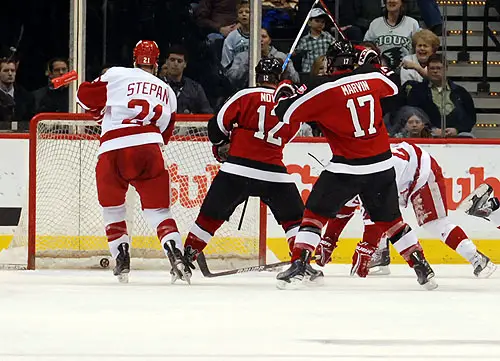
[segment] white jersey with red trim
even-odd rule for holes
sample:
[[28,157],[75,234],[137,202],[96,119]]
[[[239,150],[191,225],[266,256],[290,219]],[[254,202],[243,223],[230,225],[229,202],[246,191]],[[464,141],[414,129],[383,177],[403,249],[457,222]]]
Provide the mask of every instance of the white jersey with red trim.
[[396,172],[396,178],[399,194],[399,201],[400,205],[406,207],[409,197],[425,185],[429,178],[431,171],[431,158],[430,154],[418,146],[413,144],[403,142],[401,143],[392,145],[391,150],[393,154],[394,167]]
[[177,102],[175,94],[170,86],[155,76],[139,68],[112,67],[104,74],[92,82],[85,82],[80,85],[77,94],[77,101],[85,109],[95,113],[103,114],[100,122],[102,126],[99,154],[112,150],[152,143],[166,144],[172,133],[175,120],[175,114],[177,107]]

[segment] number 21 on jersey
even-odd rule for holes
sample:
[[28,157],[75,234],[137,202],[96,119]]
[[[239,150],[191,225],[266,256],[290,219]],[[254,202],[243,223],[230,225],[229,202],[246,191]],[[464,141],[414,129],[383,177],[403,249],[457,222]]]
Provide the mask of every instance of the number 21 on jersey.
[[370,95],[361,96],[357,98],[348,100],[346,105],[349,110],[351,115],[351,119],[354,127],[354,136],[356,138],[365,136],[366,134],[365,130],[362,128],[358,114],[358,106],[361,108],[369,105],[369,126],[367,130],[369,135],[375,134],[377,131],[374,125],[375,119],[375,109],[374,111],[375,101],[373,96],[369,94]]
[[[275,145],[280,146],[282,145],[282,141],[281,137],[275,135],[282,127],[284,123],[278,121],[278,123],[265,134],[266,109],[266,105],[262,105],[257,109],[258,117],[258,131],[254,133],[254,137]],[[275,116],[274,109],[272,109],[270,113],[271,116]]]

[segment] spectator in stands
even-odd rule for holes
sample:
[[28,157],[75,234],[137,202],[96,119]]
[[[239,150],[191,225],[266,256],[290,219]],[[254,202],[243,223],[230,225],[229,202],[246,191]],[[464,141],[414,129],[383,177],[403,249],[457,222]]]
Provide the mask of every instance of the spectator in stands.
[[396,117],[398,125],[397,129],[392,129],[397,132],[393,136],[397,138],[431,138],[431,126],[430,121],[428,117],[421,109],[415,107],[405,106],[401,108]]
[[414,34],[412,39],[415,52],[415,54],[407,55],[403,60],[402,68],[400,73],[401,79],[401,84],[404,85],[408,81],[422,82],[424,78],[427,78],[427,64],[429,57],[437,51],[440,45],[440,39],[432,31],[424,29],[419,31]]
[[47,73],[49,82],[47,86],[41,88],[34,91],[33,94],[35,98],[35,108],[37,113],[44,112],[69,112],[69,84],[56,89],[55,90],[50,80],[61,76],[69,71],[69,68],[67,60],[63,58],[54,58],[48,61],[47,68],[48,68]]
[[207,34],[210,40],[221,39],[226,38],[231,32],[237,28],[237,8],[238,0],[201,0],[195,11],[196,24]]
[[[445,64],[441,54],[434,54],[429,57],[428,64],[428,79],[420,83],[413,83],[408,95],[408,105],[421,108],[429,117],[433,131],[434,136],[454,137],[464,132],[471,132],[472,129],[476,122],[476,112],[472,98],[466,89],[449,80],[445,83],[444,74],[444,70]],[[441,120],[443,115],[445,116],[446,124],[445,134],[441,134]]]
[[[226,76],[236,89],[241,89],[248,86],[249,62],[249,51],[247,51],[237,54],[230,68],[226,72]],[[270,57],[277,58],[283,61],[285,60],[287,55],[279,51],[270,44],[272,40],[267,29],[261,28],[261,54],[262,58]],[[290,60],[285,71],[282,76],[283,79],[288,79],[295,83],[300,82],[300,78],[298,73],[295,69],[292,61]]]
[[311,76],[322,76],[326,75],[326,70],[327,66],[326,57],[327,56],[323,55],[317,58],[316,58],[312,66],[311,73],[310,71]]
[[300,39],[295,50],[296,53],[304,53],[304,56],[302,60],[302,72],[310,72],[315,59],[320,56],[325,55],[329,47],[335,40],[331,34],[323,30],[324,29],[327,16],[324,10],[316,8],[311,11],[311,16],[308,22],[309,29],[309,33]]
[[203,89],[201,85],[188,77],[183,76],[184,69],[186,68],[188,59],[186,50],[182,47],[178,46],[172,46],[169,50],[165,64],[161,68],[165,70],[165,76],[160,78],[170,85],[177,97],[177,113],[182,113],[187,114],[191,113],[198,114],[212,114],[213,110],[210,105]]
[[238,7],[237,17],[238,21],[238,27],[229,34],[224,41],[222,52],[221,64],[224,68],[228,68],[232,63],[236,55],[249,49],[250,21],[250,8],[248,2],[241,2]]
[[0,121],[29,121],[34,114],[34,101],[32,95],[22,87],[16,84],[17,65],[15,60],[11,58],[0,59]]
[[420,12],[422,18],[427,28],[438,36],[442,36],[442,22],[443,22],[440,10],[436,0],[417,0],[417,2]]
[[419,30],[419,23],[414,19],[405,15],[405,10],[403,0],[387,0],[384,15],[372,21],[368,30],[363,40],[374,42],[378,47],[382,53],[382,57],[389,68],[395,70],[399,67],[402,60],[405,56],[411,53],[412,49],[412,43],[411,41],[413,34]]

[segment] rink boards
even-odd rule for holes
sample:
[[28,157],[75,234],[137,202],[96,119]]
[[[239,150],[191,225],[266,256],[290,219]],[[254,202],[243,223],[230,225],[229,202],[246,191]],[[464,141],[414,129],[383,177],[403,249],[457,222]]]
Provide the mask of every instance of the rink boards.
[[[477,186],[485,181],[489,182],[495,190],[495,194],[500,194],[500,167],[498,163],[499,143],[488,141],[472,141],[460,141],[455,144],[440,144],[436,141],[429,144],[419,144],[438,160],[442,167],[447,183],[447,196],[450,216],[456,223],[460,224],[481,249],[498,262],[500,258],[500,231],[486,221],[466,216],[455,211],[458,204]],[[28,173],[28,139],[4,138],[0,137],[0,208],[11,207],[22,207],[26,201]],[[288,145],[285,149],[284,160],[305,201],[315,181],[323,167],[308,153],[314,155],[323,164],[327,164],[331,156],[328,145],[320,140],[305,138]],[[340,263],[350,263],[354,246],[361,235],[362,227],[361,219],[358,214],[355,219],[349,224],[342,235],[339,247],[336,251],[334,261]],[[436,240],[419,228],[417,232],[431,263],[462,263],[461,259]],[[281,227],[277,225],[269,213],[267,231],[268,247],[279,259],[287,259],[288,250]],[[15,226],[2,226],[0,230],[0,248],[6,247],[15,229]],[[411,209],[404,212],[406,220],[416,229],[414,217]]]

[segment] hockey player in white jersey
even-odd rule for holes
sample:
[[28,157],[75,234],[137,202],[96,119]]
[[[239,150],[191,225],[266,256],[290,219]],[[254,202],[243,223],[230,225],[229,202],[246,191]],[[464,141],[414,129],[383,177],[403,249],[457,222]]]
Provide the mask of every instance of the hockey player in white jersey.
[[77,101],[85,109],[95,115],[102,127],[96,172],[96,182],[99,202],[103,209],[103,215],[110,253],[116,261],[116,266],[113,271],[121,282],[128,282],[128,274],[130,270],[130,237],[127,230],[125,196],[130,184],[134,187],[139,194],[145,218],[155,230],[165,252],[172,265],[172,283],[179,278],[189,283],[191,274],[189,267],[186,267],[182,250],[182,240],[170,210],[170,188],[169,175],[164,165],[162,147],[168,143],[173,131],[177,105],[175,93],[168,85],[156,77],[159,50],[155,42],[145,40],[138,43],[134,49],[134,68],[113,67],[94,81],[81,83],[77,93]]
[[[416,145],[403,142],[391,148],[396,171],[396,179],[398,187],[400,207],[406,207],[411,203],[419,225],[442,240],[446,245],[454,250],[472,264],[474,276],[484,278],[488,277],[495,271],[496,267],[487,256],[480,252],[460,226],[454,224],[448,217],[445,183],[441,168],[435,159],[427,152]],[[362,203],[354,198],[340,211],[336,218],[329,221],[321,243],[316,250],[318,257],[317,264],[322,265],[327,264],[336,245],[340,234],[347,223],[354,214],[356,207]],[[380,266],[384,267],[388,265],[390,261],[387,242],[382,241],[378,251],[373,255],[370,267]],[[365,215],[365,226],[370,225],[369,215]],[[391,244],[396,240],[390,238]]]

